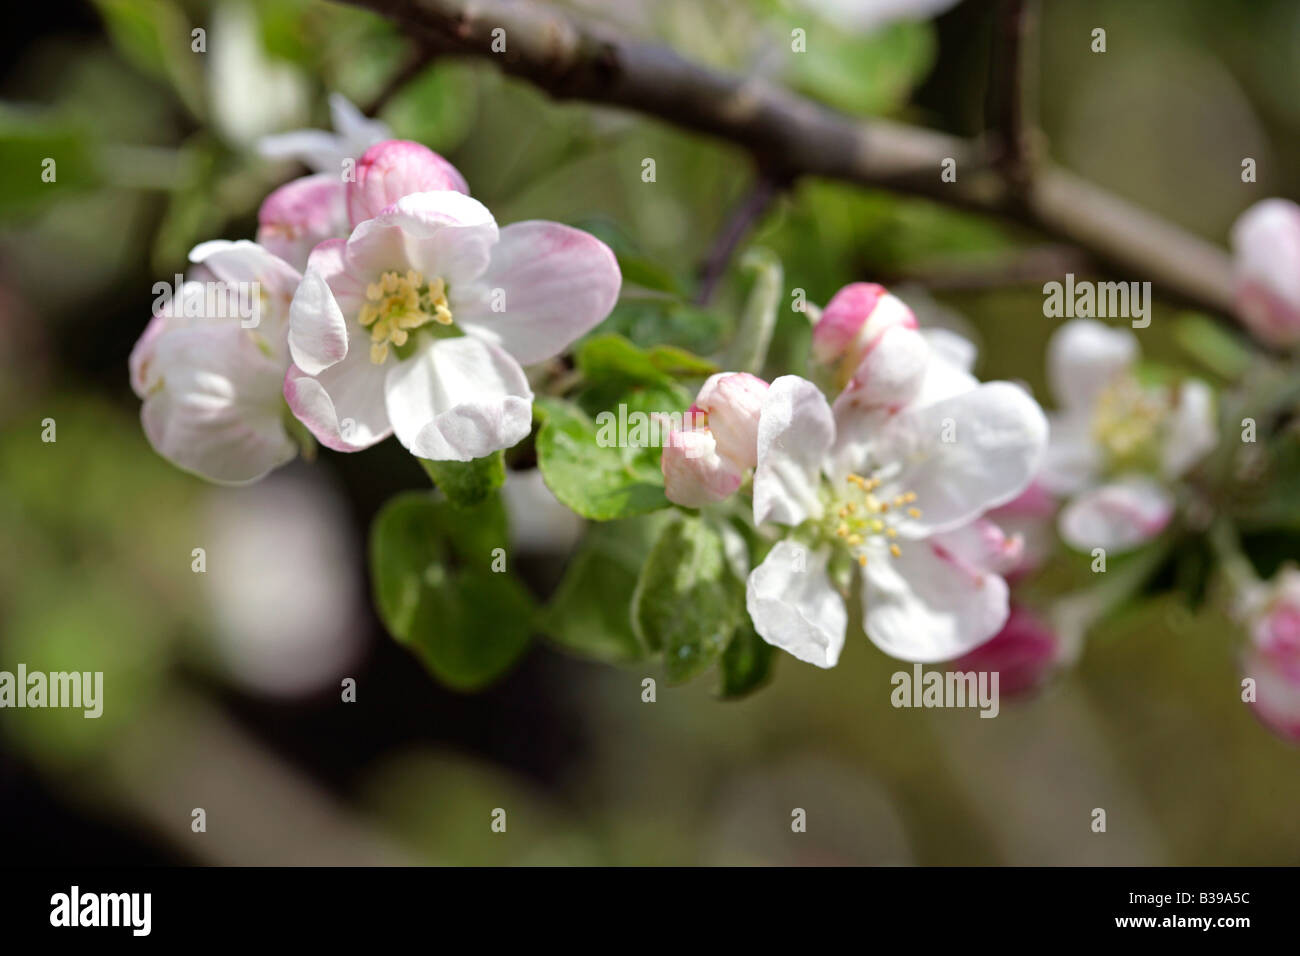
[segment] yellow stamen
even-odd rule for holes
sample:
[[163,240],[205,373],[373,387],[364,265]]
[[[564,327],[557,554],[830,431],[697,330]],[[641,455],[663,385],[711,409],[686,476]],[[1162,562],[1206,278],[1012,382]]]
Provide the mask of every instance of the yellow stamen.
[[423,274],[409,268],[404,274],[392,270],[384,272],[376,282],[369,283],[366,288],[366,302],[361,307],[358,318],[362,326],[370,329],[371,343],[370,356],[372,363],[381,364],[388,358],[390,345],[399,348],[407,344],[411,332],[430,323],[452,325],[453,318],[446,296],[446,282],[439,276],[426,284]]

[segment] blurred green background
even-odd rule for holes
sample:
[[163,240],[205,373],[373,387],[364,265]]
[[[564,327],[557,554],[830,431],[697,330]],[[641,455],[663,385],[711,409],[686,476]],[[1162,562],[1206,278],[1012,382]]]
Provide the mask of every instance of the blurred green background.
[[[99,721],[68,711],[0,711],[0,830],[11,862],[817,864],[1286,864],[1300,862],[1300,758],[1259,727],[1239,698],[1236,630],[1211,604],[1191,615],[1171,596],[1137,606],[1094,633],[1078,666],[1028,701],[1004,702],[1000,716],[891,709],[889,674],[905,668],[857,637],[831,672],[779,659],[773,684],[741,703],[716,702],[707,679],[641,700],[642,672],[581,662],[540,642],[505,681],[474,697],[446,691],[383,633],[369,604],[364,542],[370,518],[394,492],[429,485],[419,466],[392,441],[365,454],[298,462],[252,489],[218,489],[173,469],[147,446],[127,377],[127,354],[148,319],[154,281],[170,281],[198,240],[252,236],[260,199],[298,170],[257,156],[258,135],[328,123],[324,95],[336,89],[366,108],[414,53],[395,27],[367,13],[314,0],[104,0],[44,5],[44,34],[5,35],[0,141],[0,669],[103,670],[107,705]],[[1300,167],[1287,160],[1300,143],[1300,8],[1292,2],[1045,3],[1041,27],[1040,119],[1054,160],[1218,243],[1245,206],[1270,194],[1300,198]],[[434,61],[387,101],[381,114],[397,133],[446,153],[502,223],[537,217],[616,229],[687,290],[719,227],[753,179],[746,157],[726,146],[625,113],[553,101],[481,63]],[[850,112],[893,117],[969,136],[981,131],[992,6],[967,0],[932,22],[897,23],[860,35],[820,17],[813,0],[589,0],[570,6],[717,67],[763,75]],[[779,200],[750,239],[780,254],[787,284],[819,303],[852,279],[914,280],[910,294],[979,340],[981,377],[1023,379],[1045,400],[1042,353],[1055,322],[1042,317],[1041,283],[990,289],[957,280],[1044,243],[1028,233],[914,199],[807,181]],[[723,342],[749,281],[733,271],[709,312],[680,329],[680,343],[705,352]],[[556,585],[567,555],[543,542],[522,559],[524,576],[540,597]],[[1170,306],[1161,303],[1141,344],[1150,358],[1183,364]],[[782,310],[774,365],[799,366],[808,335],[803,317]],[[610,323],[633,334],[637,303],[629,294]],[[791,27],[807,29],[809,54],[789,54]],[[1258,159],[1258,184],[1240,183],[1241,157]],[[207,54],[190,52],[190,29],[207,29]],[[1107,53],[1089,52],[1093,27],[1108,30]],[[339,702],[342,678],[357,679],[357,703]],[[792,809],[807,810],[807,834],[791,833]],[[40,181],[45,156],[58,158],[56,183]],[[194,547],[207,549],[208,573],[191,572]],[[1107,809],[1107,833],[1090,831],[1094,807]],[[642,158],[656,158],[657,182],[641,182]],[[190,830],[194,807],[207,810],[207,833]],[[507,833],[489,829],[494,808],[507,810]],[[57,442],[41,442],[44,419],[57,421]]]

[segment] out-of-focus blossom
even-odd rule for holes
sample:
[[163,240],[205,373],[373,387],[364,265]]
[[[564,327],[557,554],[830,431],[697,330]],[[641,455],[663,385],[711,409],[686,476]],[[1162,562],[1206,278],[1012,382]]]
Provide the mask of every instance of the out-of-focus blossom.
[[214,124],[227,140],[241,147],[250,147],[262,137],[306,118],[308,107],[308,86],[305,76],[292,63],[271,59],[263,48],[257,16],[251,4],[238,0],[218,4],[211,13],[209,48],[206,58],[209,68],[209,89]]
[[1048,679],[1060,660],[1060,647],[1057,637],[1050,627],[1025,608],[1013,605],[1005,625],[993,638],[951,663],[948,669],[956,672],[978,671],[999,673],[999,693],[1009,696],[1024,693],[1040,686]]
[[334,132],[312,129],[304,129],[262,137],[258,143],[258,151],[267,158],[296,160],[317,172],[331,172],[341,183],[345,161],[358,159],[372,145],[392,138],[392,130],[381,121],[369,119],[341,94],[333,93],[328,100]]
[[129,364],[132,387],[143,402],[141,415],[144,432],[157,452],[180,468],[221,483],[239,484],[254,481],[293,458],[298,447],[286,429],[287,413],[281,386],[290,361],[287,340],[289,308],[300,274],[287,263],[254,242],[218,240],[200,244],[189,255],[196,268],[178,294],[166,295],[132,351]]
[[986,383],[931,403],[914,403],[863,430],[864,417],[851,406],[830,407],[816,386],[793,375],[776,379],[766,395],[760,421],[754,489],[754,521],[791,526],[791,536],[777,543],[747,581],[747,606],[757,631],[766,641],[817,667],[833,667],[844,644],[847,616],[843,600],[853,573],[861,571],[866,636],[889,655],[918,663],[947,660],[971,650],[1000,631],[1008,616],[1008,591],[1000,573],[1019,560],[1019,545],[981,515],[1021,494],[1038,469],[1047,440],[1047,423],[1041,410],[1025,390],[1005,382]]
[[1053,336],[1048,351],[1048,374],[1060,410],[1051,417],[1051,442],[1039,482],[1047,492],[1072,498],[1061,512],[1058,530],[1071,547],[1085,550],[1100,547],[1117,552],[1132,549],[1160,534],[1173,516],[1175,503],[1172,485],[1217,444],[1213,391],[1203,381],[1187,380],[1175,385],[1148,386],[1141,383],[1133,370],[1139,354],[1136,339],[1127,329],[1112,329],[1094,320],[1078,319],[1066,323]]
[[722,500],[738,490],[747,471],[757,464],[757,429],[763,398],[768,388],[766,381],[747,373],[726,372],[713,375],[702,386],[680,429],[673,430],[665,438],[661,460],[666,495],[671,501],[686,507],[696,507]]
[[1015,499],[991,511],[987,516],[1006,532],[1022,542],[1020,562],[1006,573],[1008,580],[1013,581],[1033,572],[1047,559],[1055,543],[1054,529],[1059,503],[1038,481],[1034,481]]
[[581,536],[585,524],[582,518],[561,503],[545,484],[539,469],[508,470],[502,494],[508,517],[511,549],[530,553],[567,554]]
[[485,206],[460,192],[447,190],[406,195],[374,218],[361,222],[346,240],[328,240],[315,247],[290,309],[289,347],[294,362],[284,380],[284,395],[294,413],[325,446],[342,451],[359,451],[394,433],[411,453],[433,460],[469,460],[515,444],[530,431],[532,392],[521,366],[550,358],[606,317],[617,299],[622,278],[612,251],[592,235],[560,224],[540,221],[522,222],[500,229]]
[[1287,564],[1270,583],[1256,585],[1246,596],[1244,608],[1250,635],[1250,643],[1244,659],[1245,674],[1256,681],[1256,699],[1252,709],[1264,724],[1287,740],[1300,743],[1300,569]]
[[1280,347],[1290,347],[1300,343],[1300,207],[1288,200],[1274,198],[1257,202],[1240,216],[1231,230],[1236,304],[1238,316],[1251,332],[1263,342]]
[[338,686],[348,667],[358,658],[365,630],[362,595],[356,568],[357,545],[349,533],[347,509],[315,472],[289,469],[250,489],[212,492],[202,542],[206,551],[206,573],[200,576],[208,592],[215,645],[223,667],[242,685],[257,692],[277,696],[296,696]]

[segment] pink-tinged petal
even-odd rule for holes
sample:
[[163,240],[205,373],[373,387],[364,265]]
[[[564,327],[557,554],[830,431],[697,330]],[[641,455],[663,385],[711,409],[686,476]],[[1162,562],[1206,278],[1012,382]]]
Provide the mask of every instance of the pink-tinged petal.
[[344,185],[338,175],[325,173],[296,179],[274,190],[264,201],[259,211],[258,243],[297,269],[306,269],[309,254],[317,244],[328,239],[346,237],[350,229],[346,214]]
[[340,452],[358,451],[373,446],[392,434],[384,392],[386,367],[370,363],[367,348],[355,348],[344,360],[313,377],[308,375],[296,366],[291,366],[284,378],[283,393],[291,411],[324,446]]
[[1056,497],[1040,482],[1035,480],[1017,497],[996,509],[996,516],[1036,518],[1045,519],[1055,515],[1058,505]]
[[709,428],[687,431],[672,431],[666,437],[662,451],[661,466],[665,482],[665,493],[669,500],[684,507],[697,508],[709,503],[723,500],[738,490],[743,478],[743,469],[731,460],[719,455],[715,438]]
[[403,197],[416,193],[449,190],[465,193],[469,191],[463,176],[445,159],[422,144],[401,140],[387,140],[369,147],[361,157],[356,166],[355,179],[346,185],[346,212],[354,226],[367,219],[374,218]]
[[1017,567],[1023,557],[1024,549],[1024,540],[1015,535],[1008,536],[998,524],[986,518],[979,518],[958,528],[932,536],[929,540],[941,547],[955,558],[971,568],[1003,575]]
[[1235,223],[1231,232],[1237,312],[1243,323],[1261,341],[1275,346],[1288,347],[1300,341],[1300,207],[1288,200],[1266,199],[1250,207]]
[[392,132],[386,123],[368,117],[342,94],[336,92],[330,94],[329,101],[331,122],[341,146],[349,157],[361,156],[369,146],[392,138]]
[[1281,738],[1293,743],[1300,743],[1300,681],[1294,675],[1279,667],[1276,659],[1253,648],[1244,653],[1243,674],[1255,681],[1255,701],[1249,705],[1257,719]]
[[356,226],[348,240],[345,255],[345,269],[352,275],[373,281],[386,271],[418,270],[427,280],[442,277],[454,292],[457,288],[478,278],[487,267],[498,239],[498,228],[490,212],[475,199],[456,191],[413,193],[403,197],[379,215]]
[[1057,402],[1067,412],[1082,412],[1091,410],[1099,393],[1118,378],[1128,373],[1137,359],[1139,351],[1136,339],[1128,329],[1113,329],[1098,321],[1090,319],[1075,319],[1067,322],[1054,333],[1049,343],[1047,361],[1048,379]]
[[241,484],[256,480],[295,457],[296,447],[283,428],[280,391],[281,367],[260,350],[251,335],[236,324],[224,323],[169,330],[156,339],[152,361],[155,377],[140,412],[144,431],[154,449],[178,467],[220,483]]
[[341,361],[349,354],[348,325],[334,295],[324,277],[309,267],[294,296],[290,308],[289,350],[294,362],[306,374],[317,375]]
[[827,550],[810,551],[803,546],[784,540],[778,542],[748,578],[746,592],[747,609],[757,632],[766,642],[785,651],[800,660],[826,669],[835,666],[843,648],[847,623],[847,613],[842,599],[832,585],[827,570],[829,558]]
[[896,411],[914,400],[922,387],[931,359],[932,351],[925,338],[917,331],[904,325],[893,325],[877,335],[865,349],[849,381],[835,401],[837,416],[845,404],[870,409],[884,409]]
[[1022,607],[1012,606],[1005,626],[991,639],[951,663],[948,669],[955,672],[995,672],[999,674],[999,695],[1010,696],[1025,693],[1042,685],[1052,673],[1060,659],[1058,639],[1054,632],[1034,615]]
[[384,384],[388,413],[398,439],[411,453],[426,459],[468,461],[514,445],[530,433],[533,395],[520,365],[503,350],[469,335],[456,338],[427,340],[411,358],[392,364]]
[[822,471],[835,441],[835,424],[831,410],[821,392],[811,383],[796,376],[782,376],[772,383],[765,396],[760,417],[757,441],[757,463],[753,484],[754,521],[757,525],[767,520],[795,526],[808,518],[821,516],[822,508],[818,492]]
[[158,340],[168,327],[168,317],[163,314],[155,314],[134,346],[129,358],[130,379],[133,390],[140,399],[145,398],[157,380],[157,369],[153,362],[154,355]]
[[769,387],[767,382],[749,373],[718,373],[708,378],[698,393],[693,408],[706,414],[720,454],[729,459],[742,469],[755,467],[757,463],[757,440],[758,424],[764,398]]
[[947,660],[961,656],[993,637],[1005,624],[1009,611],[1007,583],[998,575],[968,564],[933,540],[904,541],[897,557],[882,554],[869,559],[863,574],[864,627],[870,640],[888,655],[905,661],[925,663]]
[[1007,382],[992,382],[927,407],[906,409],[887,423],[872,451],[879,465],[901,464],[896,474],[887,474],[879,496],[886,500],[899,494],[914,493],[920,516],[901,519],[898,530],[906,537],[918,537],[962,526],[988,510],[1012,500],[1025,489],[1038,472],[1049,434],[1045,415],[1027,391]]
[[825,364],[836,363],[855,342],[882,298],[889,294],[885,288],[877,284],[860,282],[848,285],[839,290],[827,304],[813,330],[812,349],[814,358]]
[[1160,484],[1145,478],[1136,477],[1116,481],[1084,493],[1073,500],[1062,511],[1059,521],[1059,530],[1064,541],[1075,549],[1087,551],[1097,547],[1110,552],[1122,552],[1143,544],[1161,533],[1172,518],[1175,505],[1171,496]]
[[296,160],[316,171],[332,175],[341,180],[342,171],[341,166],[342,155],[339,151],[341,144],[339,138],[328,131],[312,129],[303,129],[262,137],[257,144],[259,154],[269,159],[291,159]]
[[615,256],[607,246],[589,233],[553,222],[526,221],[503,227],[488,268],[470,287],[452,287],[450,298],[453,315],[463,328],[498,344],[526,366],[552,357],[606,318],[617,301],[622,278]]

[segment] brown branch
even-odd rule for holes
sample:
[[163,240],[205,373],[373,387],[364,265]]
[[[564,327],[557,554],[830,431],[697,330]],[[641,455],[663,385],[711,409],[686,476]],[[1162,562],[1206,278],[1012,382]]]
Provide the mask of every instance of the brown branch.
[[[1058,167],[1039,167],[1029,183],[1019,187],[988,162],[984,151],[960,138],[880,120],[858,121],[758,79],[725,74],[685,60],[669,48],[624,38],[578,21],[545,5],[494,0],[342,0],[391,17],[442,52],[492,59],[507,73],[526,79],[555,97],[628,108],[736,144],[753,154],[760,167],[790,176],[809,175],[902,192],[1018,221],[1088,251],[1096,260],[1131,278],[1149,280],[1170,296],[1220,313],[1232,307],[1230,261],[1224,250]],[[944,183],[939,175],[945,158],[957,161],[957,182]],[[493,30],[504,29],[505,52],[493,52]]]
[[993,152],[992,161],[1013,186],[1023,189],[1032,176],[1035,131],[1033,127],[1034,106],[1029,98],[1036,85],[1036,47],[1034,40],[1037,22],[1037,7],[1034,0],[1000,0],[995,21],[995,35],[992,51],[986,115]]

